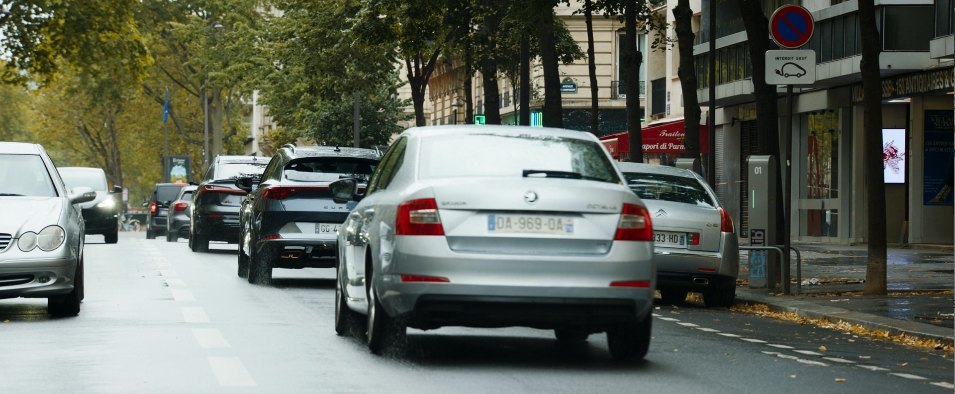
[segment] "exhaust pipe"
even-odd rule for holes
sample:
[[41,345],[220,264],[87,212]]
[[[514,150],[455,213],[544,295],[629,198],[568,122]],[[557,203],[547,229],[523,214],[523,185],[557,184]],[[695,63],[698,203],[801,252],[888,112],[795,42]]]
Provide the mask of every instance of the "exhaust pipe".
[[694,284],[701,285],[707,285],[709,284],[709,280],[708,278],[698,277],[694,277],[692,281]]
[[301,251],[283,251],[280,255],[281,260],[282,259],[298,259],[301,257],[302,253]]

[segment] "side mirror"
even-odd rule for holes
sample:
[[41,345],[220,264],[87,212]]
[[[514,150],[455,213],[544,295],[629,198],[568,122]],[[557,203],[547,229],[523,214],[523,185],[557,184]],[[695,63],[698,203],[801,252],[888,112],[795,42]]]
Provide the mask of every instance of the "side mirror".
[[116,185],[112,188],[112,192],[115,193],[122,193],[123,189],[122,186]]
[[235,186],[249,194],[253,190],[254,184],[254,179],[251,177],[240,177],[235,180]]
[[358,201],[357,190],[358,183],[355,179],[347,178],[330,183],[329,186],[333,200],[337,203],[345,203],[351,201]]
[[69,196],[70,202],[73,204],[79,204],[95,200],[97,196],[95,191],[89,187],[82,186],[74,188],[70,191]]

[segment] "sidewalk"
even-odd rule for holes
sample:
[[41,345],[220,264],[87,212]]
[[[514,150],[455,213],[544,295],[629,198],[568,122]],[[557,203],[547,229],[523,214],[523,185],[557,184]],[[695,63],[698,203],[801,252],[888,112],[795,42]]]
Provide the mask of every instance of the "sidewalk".
[[[762,289],[752,289],[746,284],[737,287],[737,301],[766,305],[775,310],[795,313],[810,318],[823,318],[834,322],[843,321],[872,329],[886,330],[893,335],[903,333],[912,336],[949,342],[955,341],[953,298],[952,292],[955,279],[955,257],[951,246],[931,247],[889,248],[887,273],[889,294],[885,296],[861,296],[866,268],[866,245],[856,246],[813,244],[793,244],[802,254],[802,290],[797,295],[795,256],[792,260],[792,295],[788,296]],[[748,283],[748,251],[741,251],[740,278]]]

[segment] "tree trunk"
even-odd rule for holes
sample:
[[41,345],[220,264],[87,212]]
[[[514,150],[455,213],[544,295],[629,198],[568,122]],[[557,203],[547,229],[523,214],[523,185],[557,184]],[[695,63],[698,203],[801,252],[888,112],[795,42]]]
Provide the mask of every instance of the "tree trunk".
[[[777,169],[776,196],[783,196],[783,188],[785,164],[785,155],[782,154],[779,135],[778,98],[775,85],[768,85],[765,81],[765,52],[770,49],[770,43],[767,18],[761,7],[761,0],[740,0],[739,4],[748,39],[752,69],[752,81],[755,93],[758,136],[758,154],[776,156],[778,164]],[[775,245],[783,245],[786,224],[783,220],[785,211],[789,206],[790,202],[784,200],[782,204],[776,204],[776,216],[775,239],[768,241]],[[710,39],[716,39],[716,32],[711,32]],[[715,110],[715,105],[711,105],[711,110]]]
[[556,48],[556,42],[554,34],[554,16],[553,5],[544,1],[545,5],[541,11],[538,29],[539,40],[544,78],[543,127],[563,128],[563,114],[561,98],[558,59]]
[[887,293],[887,263],[886,212],[885,191],[882,154],[883,150],[881,135],[882,122],[881,115],[881,98],[882,94],[879,59],[880,53],[880,37],[876,22],[875,8],[873,0],[859,0],[859,17],[862,51],[862,57],[860,66],[863,83],[863,105],[864,109],[863,128],[863,160],[866,197],[867,202],[866,206],[868,253],[865,281],[863,295],[883,295]]
[[519,125],[530,126],[530,57],[528,33],[524,32],[521,41],[520,57],[521,55],[519,98]]
[[[479,31],[480,42],[482,47],[482,58],[480,62],[484,94],[484,112],[486,124],[501,124],[500,107],[500,92],[497,75],[498,73],[496,37],[500,24],[499,12],[493,12],[484,18],[484,21]],[[483,3],[488,9],[495,10],[496,5],[493,0],[484,0]]]
[[110,118],[107,123],[107,129],[109,144],[112,147],[109,153],[110,166],[107,170],[107,175],[109,180],[113,186],[120,185],[124,185],[124,178],[122,169],[121,150],[119,146],[119,141],[116,127],[115,116],[120,111],[116,111]]
[[406,58],[405,63],[407,70],[407,76],[412,93],[412,101],[414,106],[416,126],[426,126],[426,120],[424,114],[424,101],[428,83],[437,61],[441,48],[437,47],[433,52],[426,62],[421,53],[416,54],[412,59]]
[[685,147],[684,157],[691,158],[700,158],[700,133],[701,111],[697,95],[698,83],[696,73],[695,60],[693,56],[693,46],[694,36],[691,25],[693,12],[689,5],[689,0],[679,0],[677,6],[672,10],[675,20],[675,29],[678,40],[678,48],[680,59],[678,73],[680,79],[683,98],[684,113]]
[[224,141],[223,118],[224,111],[223,107],[222,92],[222,88],[213,88],[210,104],[210,148],[211,150],[210,159],[214,158],[218,155],[223,154]]
[[594,35],[592,17],[593,5],[592,0],[585,0],[584,5],[585,20],[586,24],[588,45],[588,56],[589,74],[591,89],[591,132],[595,134],[599,134],[598,82],[596,72],[595,56],[594,39]]
[[465,124],[473,124],[474,109],[473,104],[473,77],[474,73],[473,66],[473,43],[469,37],[467,40],[465,51],[465,74],[464,85],[465,107]]
[[633,162],[643,162],[642,141],[642,131],[640,119],[639,84],[639,71],[642,60],[642,55],[637,47],[637,34],[636,30],[637,20],[637,7],[636,0],[627,0],[625,6],[625,32],[623,40],[622,57],[625,69],[625,81],[627,117],[627,124],[630,147],[630,151],[626,161]]

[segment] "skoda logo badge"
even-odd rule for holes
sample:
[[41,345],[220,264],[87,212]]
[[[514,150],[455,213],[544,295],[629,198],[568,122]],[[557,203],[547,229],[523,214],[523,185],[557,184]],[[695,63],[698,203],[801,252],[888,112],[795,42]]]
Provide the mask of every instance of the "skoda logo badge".
[[534,203],[538,200],[538,196],[536,192],[532,191],[527,191],[524,195],[524,200],[528,203]]
[[662,217],[667,215],[667,213],[665,210],[661,209],[659,209],[656,213],[656,217]]

